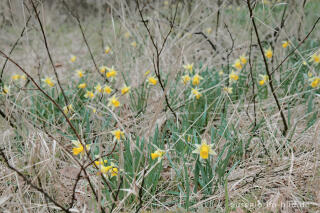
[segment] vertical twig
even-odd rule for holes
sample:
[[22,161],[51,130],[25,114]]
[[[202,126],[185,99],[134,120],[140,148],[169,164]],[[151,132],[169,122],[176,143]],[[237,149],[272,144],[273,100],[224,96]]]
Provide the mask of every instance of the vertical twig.
[[288,128],[287,122],[284,114],[278,99],[273,86],[272,77],[271,73],[269,70],[268,63],[265,56],[261,42],[257,28],[253,15],[253,9],[252,11],[250,0],[247,0],[248,9],[249,9],[250,16],[255,32],[260,50],[263,57],[264,62],[267,74],[269,78],[269,85],[274,98],[279,111],[283,122],[284,127],[283,132],[282,132],[284,136],[286,135]]
[[252,32],[253,30],[251,26],[250,33],[250,39],[249,54],[249,58],[248,62],[249,64],[250,73],[252,84],[253,101],[254,111],[254,129],[256,128],[257,122],[256,113],[256,109],[255,96],[256,98],[255,89],[255,83],[253,75],[252,67],[252,63],[251,59],[252,55]]

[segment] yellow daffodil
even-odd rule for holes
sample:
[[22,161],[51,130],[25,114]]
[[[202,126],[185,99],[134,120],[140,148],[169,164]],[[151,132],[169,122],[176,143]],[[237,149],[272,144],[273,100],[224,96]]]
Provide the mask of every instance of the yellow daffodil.
[[309,62],[314,62],[312,63],[319,64],[320,62],[320,52],[319,54],[315,53],[311,56],[311,60],[310,58]]
[[126,32],[124,35],[125,38],[127,39],[131,37],[131,36],[130,32]]
[[311,82],[310,85],[312,88],[316,88],[316,87],[320,86],[320,77],[313,77],[315,78],[311,78],[309,81]]
[[266,75],[260,75],[262,74],[259,75],[261,79],[259,82],[260,87],[261,86],[265,84],[268,80],[268,76]]
[[190,64],[183,65],[183,68],[189,71],[190,72],[192,72],[193,68],[193,64],[194,63]]
[[156,85],[157,83],[157,79],[154,77],[152,76],[148,78],[148,83],[152,85]]
[[158,149],[153,153],[151,153],[151,157],[153,161],[154,160],[158,158],[159,162],[160,161],[165,153],[165,151]]
[[81,78],[84,76],[84,72],[81,70],[76,70],[77,75],[80,79]]
[[223,89],[226,93],[231,94],[232,94],[232,90],[234,90],[230,87],[224,87]]
[[112,49],[108,46],[104,48],[106,49],[104,50],[105,54],[108,54],[111,50]]
[[16,74],[11,76],[12,80],[14,80],[15,81],[20,79],[20,75]]
[[212,30],[211,26],[210,28],[209,26],[206,30],[207,34],[211,34]]
[[83,89],[86,88],[86,83],[82,83],[78,85],[78,89],[79,88]]
[[107,68],[106,66],[101,66],[99,69],[100,73],[104,74],[106,72]]
[[218,74],[220,75],[218,76],[223,76],[224,72],[223,70],[220,70]]
[[235,60],[235,61],[233,65],[233,67],[234,67],[239,70],[243,69],[242,68],[241,60],[239,59]]
[[41,80],[49,86],[49,87],[53,87],[55,84],[52,79],[53,78],[47,77],[44,79]]
[[204,79],[198,74],[197,74],[193,76],[192,81],[192,85],[196,86],[200,84],[200,80]]
[[137,44],[134,40],[132,43],[131,41],[131,46],[135,48],[137,45]]
[[64,114],[66,114],[66,116],[69,112],[72,113],[73,112],[73,108],[72,104],[70,104],[68,105],[63,107]]
[[0,89],[1,93],[0,94],[5,95],[9,95],[10,93],[10,87],[9,87],[6,85],[5,84],[1,90]]
[[95,87],[95,91],[98,93],[102,93],[102,87],[99,82]]
[[130,92],[131,87],[126,85],[124,85],[121,89],[121,94],[124,95]]
[[241,62],[241,64],[245,65],[247,62],[247,57],[245,55],[241,55],[239,58]]
[[93,99],[95,96],[93,92],[91,91],[86,91],[86,95],[85,93],[84,97],[87,98]]
[[307,75],[308,75],[309,79],[310,78],[314,75],[313,74],[310,70]]
[[70,57],[70,62],[74,63],[76,60],[76,56],[72,55]]
[[151,71],[149,70],[147,70],[144,75],[146,76],[150,74]]
[[196,89],[192,88],[191,92],[191,96],[196,98],[197,99],[201,99],[199,98],[203,95],[198,91],[200,90]]
[[[99,160],[95,161],[94,160],[95,165],[99,166],[103,166],[107,164],[108,162],[108,160],[104,159],[104,160],[100,158]],[[98,156],[94,157],[96,158],[100,157]]]
[[122,137],[123,139],[124,137],[124,131],[123,133],[120,129],[116,129],[118,130],[115,130],[111,132],[114,136],[116,140],[120,141]]
[[273,52],[271,48],[270,48],[265,51],[265,55],[268,59],[272,58],[273,54]]
[[209,157],[209,155],[215,155],[217,154],[213,151],[212,146],[213,148],[213,144],[208,145],[204,139],[201,144],[202,145],[196,144],[195,143],[196,147],[196,149],[191,153],[199,154],[201,159],[208,159]]
[[[79,155],[79,154],[83,155],[85,154],[85,150],[83,146],[79,141],[80,140],[72,140],[72,142],[74,146],[72,149],[73,155]],[[90,145],[89,144],[87,145],[86,146],[87,151],[91,150],[90,149]]]
[[104,93],[110,94],[112,91],[111,87],[110,87],[107,85],[105,85],[103,89]]
[[27,79],[26,75],[20,75],[20,79],[25,80]]
[[108,72],[106,72],[106,77],[109,78],[115,78],[117,74],[117,72],[113,67],[111,68],[107,68]]
[[182,80],[185,86],[191,79],[189,75],[184,75],[183,77],[182,75]]
[[283,41],[282,43],[282,47],[285,48],[287,48],[289,45],[289,41]]
[[119,103],[118,97],[117,99],[115,95],[108,99],[109,101],[108,106],[111,106],[112,108],[116,108],[120,106],[120,101]]
[[229,79],[232,81],[236,81],[240,78],[239,77],[238,73],[237,73],[233,71],[229,74]]

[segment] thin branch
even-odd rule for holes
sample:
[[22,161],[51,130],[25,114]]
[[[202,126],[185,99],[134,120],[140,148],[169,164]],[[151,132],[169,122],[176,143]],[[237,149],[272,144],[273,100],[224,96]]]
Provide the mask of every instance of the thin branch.
[[263,49],[259,35],[253,14],[253,9],[252,11],[250,0],[247,0],[247,3],[250,14],[250,16],[255,32],[260,50],[263,57],[264,62],[267,74],[269,78],[269,85],[274,98],[279,111],[283,122],[284,127],[283,132],[282,132],[284,136],[286,135],[288,128],[287,122],[284,114],[278,99],[273,86],[272,77],[271,73],[269,70],[268,63],[264,53]]
[[54,73],[58,84],[62,94],[64,98],[65,104],[68,105],[68,100],[61,85],[53,60],[51,56],[50,50],[49,49],[47,39],[44,30],[43,26],[38,13],[37,12],[36,7],[33,1],[34,0],[29,0],[32,5],[33,8],[35,12],[37,20],[38,20],[41,30],[44,40],[45,45],[47,52],[49,58],[52,66],[53,68]]

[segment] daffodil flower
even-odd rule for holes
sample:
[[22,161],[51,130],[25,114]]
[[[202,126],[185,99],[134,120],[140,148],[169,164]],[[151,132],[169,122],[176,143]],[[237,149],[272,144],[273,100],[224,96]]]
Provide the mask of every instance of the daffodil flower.
[[86,98],[88,98],[93,99],[95,96],[93,92],[88,90],[84,96]]
[[108,72],[106,72],[106,77],[109,78],[115,78],[117,74],[117,72],[113,67],[111,68],[107,68]]
[[86,83],[82,83],[78,85],[78,88],[82,89],[86,88]]
[[244,65],[247,63],[247,57],[245,55],[241,55],[239,58],[241,63]]
[[233,65],[233,68],[234,66],[237,70],[241,70],[242,68],[242,64],[240,59],[236,59]]
[[159,162],[161,161],[163,156],[165,153],[165,151],[160,149],[158,149],[153,153],[151,153],[151,159],[153,160],[158,159],[158,163]]
[[213,144],[208,145],[204,139],[201,144],[202,145],[196,144],[195,143],[196,149],[191,153],[199,154],[201,159],[208,159],[209,157],[209,155],[216,155],[216,154],[212,148],[213,146]]
[[101,66],[99,69],[100,73],[104,74],[106,72],[107,68],[106,66]]
[[137,44],[134,40],[132,43],[131,41],[131,46],[135,48],[137,45]]
[[320,86],[320,77],[314,77],[308,80],[311,82],[310,85],[312,88],[316,88],[316,87]]
[[212,30],[212,29],[213,28],[209,27],[206,29],[207,33],[207,34],[211,34]]
[[193,64],[194,63],[190,64],[183,65],[183,68],[189,71],[190,72],[192,72],[193,68]]
[[95,87],[95,91],[98,93],[102,93],[102,87],[99,82]]
[[196,89],[192,88],[191,92],[191,96],[196,98],[197,99],[201,99],[199,98],[203,95],[198,91],[200,90]]
[[149,70],[147,70],[144,75],[145,76],[149,75],[151,71]]
[[236,81],[240,78],[239,77],[238,73],[237,73],[233,71],[229,74],[229,79],[232,81]]
[[148,83],[152,85],[156,85],[157,83],[157,79],[153,76],[152,76],[148,78]]
[[124,135],[124,131],[123,133],[120,129],[116,129],[118,130],[115,130],[111,132],[114,136],[116,140],[120,141],[122,137],[123,139]]
[[121,89],[121,94],[124,95],[130,92],[131,87],[130,87],[126,85],[124,85]]
[[105,85],[103,89],[104,93],[110,94],[112,91],[111,87],[110,87],[107,85]]
[[130,32],[126,32],[124,35],[125,38],[127,39],[131,37],[131,36]]
[[111,51],[111,50],[112,49],[108,46],[104,48],[106,49],[104,50],[106,55],[107,54]]
[[259,75],[261,80],[259,82],[260,87],[261,86],[265,84],[268,80],[268,76],[266,75],[260,75],[262,74]]
[[53,78],[47,77],[44,79],[41,80],[49,86],[49,87],[53,87],[55,84],[52,79]]
[[68,105],[63,107],[64,114],[68,115],[66,114],[71,113],[73,112],[73,108],[72,104],[70,104]]
[[13,76],[12,74],[11,79],[15,81],[20,79],[20,75],[16,74],[14,75]]
[[226,93],[231,94],[232,94],[232,89],[233,91],[232,87],[224,87],[223,89]]
[[282,43],[282,47],[285,48],[287,48],[289,46],[289,42],[287,41],[283,41]]
[[204,79],[198,74],[197,74],[193,76],[192,81],[192,85],[197,86],[200,84],[200,80]]
[[[80,142],[79,140],[72,140],[72,142],[74,146],[72,149],[73,154],[75,155],[79,155],[79,154],[83,155],[85,154],[85,150],[83,146]],[[90,149],[90,146],[92,145],[89,144],[87,145],[86,146],[87,151],[91,150]]]
[[10,93],[10,87],[9,87],[6,85],[5,84],[1,90],[0,89],[1,93],[0,94],[5,95],[9,95]]
[[109,101],[108,106],[111,106],[112,108],[116,108],[120,106],[120,103],[118,99],[114,94],[112,97],[108,99]]
[[314,62],[312,63],[319,64],[320,62],[320,54],[315,53],[311,56],[311,60],[310,58],[309,62]]
[[182,81],[184,84],[185,86],[191,79],[189,75],[185,75],[183,76],[182,77]]
[[265,51],[265,55],[268,59],[272,58],[273,54],[273,52],[271,48],[271,47]]
[[74,63],[76,60],[76,56],[75,55],[71,55],[70,58],[70,62]]
[[220,70],[218,73],[219,76],[223,76],[224,72],[223,70]]
[[83,71],[81,70],[76,70],[77,76],[80,78],[82,78],[84,75]]

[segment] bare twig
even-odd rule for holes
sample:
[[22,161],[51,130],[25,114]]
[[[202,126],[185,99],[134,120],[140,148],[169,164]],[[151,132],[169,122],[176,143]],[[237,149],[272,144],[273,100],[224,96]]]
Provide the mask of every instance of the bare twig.
[[64,98],[65,104],[68,105],[68,100],[61,85],[56,69],[56,68],[53,61],[48,45],[47,39],[45,34],[43,26],[38,13],[37,12],[36,7],[33,1],[34,0],[29,0],[32,5],[33,8],[35,12],[37,20],[38,20],[41,30],[44,40],[44,41],[48,56],[50,60],[51,64],[53,68],[54,73],[58,84],[62,94]]
[[249,9],[250,16],[255,32],[260,50],[263,57],[264,62],[267,74],[270,80],[269,81],[269,85],[274,98],[279,111],[283,122],[284,128],[282,133],[284,134],[282,135],[286,135],[288,128],[287,122],[281,106],[278,99],[273,86],[272,77],[271,73],[269,70],[268,63],[265,56],[261,42],[257,28],[253,15],[253,11],[251,5],[250,0],[247,0],[248,9]]

